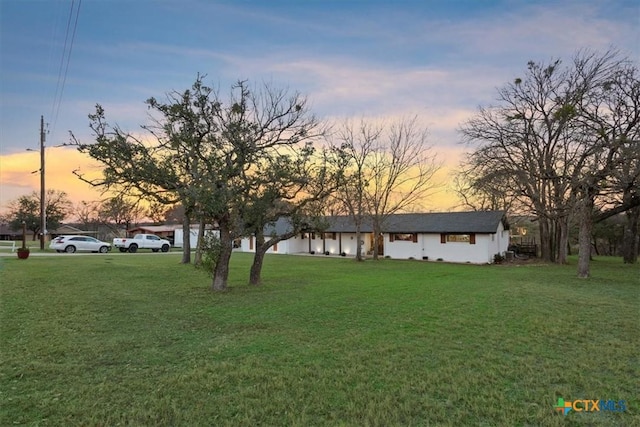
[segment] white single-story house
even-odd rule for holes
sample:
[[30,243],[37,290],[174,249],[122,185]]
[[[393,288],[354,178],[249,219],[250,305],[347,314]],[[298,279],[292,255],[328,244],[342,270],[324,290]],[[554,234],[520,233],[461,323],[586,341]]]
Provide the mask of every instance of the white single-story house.
[[[371,222],[366,221],[361,228],[361,237],[364,254],[372,254],[375,241],[379,246],[379,255],[396,259],[411,259],[434,260],[462,263],[492,263],[496,254],[504,256],[509,244],[509,228],[505,211],[476,211],[470,212],[394,214],[388,218],[378,239],[374,238]],[[278,242],[267,253],[292,254],[305,253],[356,256],[355,224],[350,216],[334,216],[325,218],[328,225],[323,232],[306,231],[292,238]],[[290,230],[290,225],[284,217],[264,229],[266,236],[281,235]],[[247,252],[255,252],[255,238],[251,236],[242,239],[237,250]]]

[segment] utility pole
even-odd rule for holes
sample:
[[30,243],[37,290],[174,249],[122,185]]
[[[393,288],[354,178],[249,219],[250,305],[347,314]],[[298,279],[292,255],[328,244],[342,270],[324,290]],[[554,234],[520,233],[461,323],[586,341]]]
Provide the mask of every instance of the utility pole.
[[44,119],[41,115],[40,144],[40,233],[41,231],[40,240],[40,249],[44,250],[45,246],[46,232],[46,208],[45,197],[46,193],[45,186],[45,142]]

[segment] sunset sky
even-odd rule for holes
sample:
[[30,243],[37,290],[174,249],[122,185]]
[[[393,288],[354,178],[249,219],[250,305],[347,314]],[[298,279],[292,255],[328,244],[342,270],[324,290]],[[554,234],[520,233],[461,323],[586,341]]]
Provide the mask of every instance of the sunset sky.
[[[71,148],[58,146],[69,141],[69,129],[84,142],[91,141],[87,116],[98,102],[105,108],[108,121],[133,132],[148,121],[144,101],[150,97],[162,98],[167,91],[187,89],[199,73],[208,75],[204,81],[226,92],[233,82],[246,79],[301,92],[307,96],[317,117],[330,120],[351,117],[384,120],[416,115],[430,130],[431,141],[448,167],[439,178],[447,181],[447,172],[456,166],[462,149],[455,129],[481,106],[495,101],[497,88],[523,74],[528,61],[569,60],[578,49],[605,50],[613,46],[635,61],[640,59],[640,4],[635,0],[534,1],[530,0],[401,0],[395,1],[335,0],[281,1],[129,0],[0,0],[0,212],[14,198],[39,190],[39,152],[39,137],[40,115],[47,122],[46,188],[66,191],[74,202],[100,199],[100,194],[71,174],[74,169],[95,173],[97,166]],[[427,203],[429,210],[448,210],[455,206],[455,198],[444,190]]]

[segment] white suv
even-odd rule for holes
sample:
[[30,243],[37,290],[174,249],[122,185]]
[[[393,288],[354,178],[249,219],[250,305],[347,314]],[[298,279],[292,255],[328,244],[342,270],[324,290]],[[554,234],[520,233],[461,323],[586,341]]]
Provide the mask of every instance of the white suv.
[[73,253],[77,251],[84,251],[106,253],[111,250],[111,244],[106,242],[101,241],[89,236],[67,235],[63,235],[57,237],[52,240],[49,247],[59,252]]

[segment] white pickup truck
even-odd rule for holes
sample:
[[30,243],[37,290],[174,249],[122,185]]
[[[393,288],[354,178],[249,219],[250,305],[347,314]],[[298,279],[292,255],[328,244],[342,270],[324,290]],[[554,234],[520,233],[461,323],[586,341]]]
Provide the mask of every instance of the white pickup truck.
[[113,238],[113,247],[118,248],[120,252],[126,252],[135,253],[139,249],[150,249],[154,252],[162,251],[163,252],[169,252],[171,245],[169,241],[152,234],[138,234],[131,238]]

